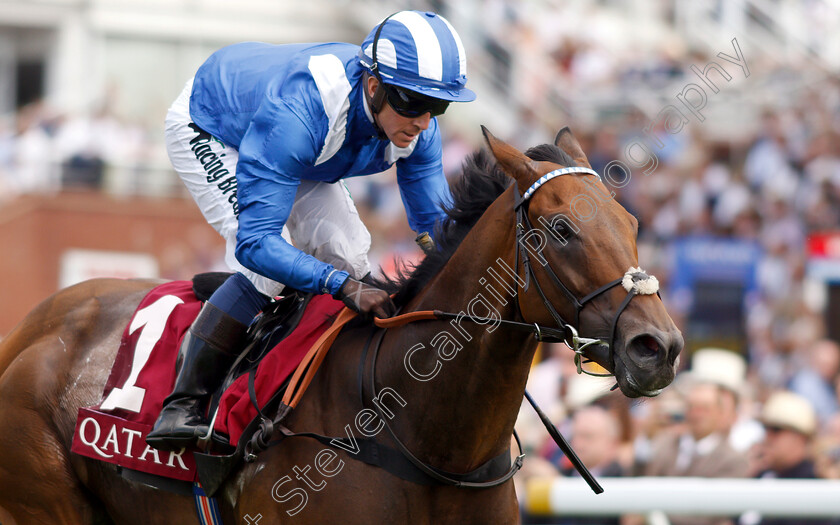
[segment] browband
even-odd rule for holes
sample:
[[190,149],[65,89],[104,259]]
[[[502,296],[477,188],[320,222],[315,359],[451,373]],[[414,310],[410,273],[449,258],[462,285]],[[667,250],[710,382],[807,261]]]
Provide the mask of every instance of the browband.
[[529,199],[538,188],[550,180],[559,176],[574,173],[578,173],[594,175],[600,180],[600,175],[592,169],[574,166],[572,167],[561,168],[550,172],[544,175],[529,188],[523,195],[521,201],[525,201]]

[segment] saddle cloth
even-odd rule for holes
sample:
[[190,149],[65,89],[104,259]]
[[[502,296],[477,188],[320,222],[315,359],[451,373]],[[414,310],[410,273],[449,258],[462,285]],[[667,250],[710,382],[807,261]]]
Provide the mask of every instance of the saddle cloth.
[[[71,452],[136,470],[177,480],[194,481],[197,477],[192,451],[166,452],[157,450],[145,444],[145,437],[157,419],[165,398],[172,390],[176,375],[176,362],[181,341],[203,304],[196,298],[190,281],[173,281],[159,286],[150,291],[140,303],[124,333],[100,402],[97,406],[79,408]],[[265,356],[258,366],[255,377],[255,390],[258,401],[262,407],[295,369],[313,344],[330,326],[344,304],[327,295],[320,295],[310,300],[300,324]],[[235,380],[221,396],[214,430],[230,437],[230,443],[235,446],[244,429],[257,413],[249,397],[248,378],[247,373]]]

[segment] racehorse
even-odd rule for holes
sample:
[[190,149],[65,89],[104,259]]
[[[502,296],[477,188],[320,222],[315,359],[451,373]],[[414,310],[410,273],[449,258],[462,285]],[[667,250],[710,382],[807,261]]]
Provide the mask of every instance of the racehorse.
[[[531,158],[484,131],[493,158],[481,151],[466,162],[464,176],[452,186],[454,203],[437,239],[438,247],[408,274],[390,284],[402,313],[435,309],[461,313],[453,319],[416,321],[379,332],[367,321],[345,327],[297,407],[283,423],[291,430],[343,437],[367,435],[395,448],[397,438],[415,458],[441,472],[466,473],[507,452],[539,336],[573,332],[599,341],[579,350],[613,373],[622,392],[629,397],[653,396],[672,381],[683,340],[656,293],[634,294],[618,283],[638,265],[636,247],[637,221],[613,198],[594,172],[563,167],[590,165],[570,130],[563,128],[554,143],[529,150]],[[60,291],[40,304],[0,344],[0,502],[2,525],[119,523],[146,524],[196,523],[193,499],[148,487],[119,477],[116,466],[69,453],[78,408],[98,404],[124,328],[138,303],[158,281],[101,279],[85,282]],[[348,523],[477,524],[518,522],[518,507],[512,479],[482,489],[407,481],[311,439],[289,438],[261,452],[253,462],[241,464],[217,491],[224,523]],[[573,209],[576,196],[593,194],[588,203],[598,205],[586,215]],[[377,412],[362,411],[375,397]],[[630,281],[650,278],[637,272]]]

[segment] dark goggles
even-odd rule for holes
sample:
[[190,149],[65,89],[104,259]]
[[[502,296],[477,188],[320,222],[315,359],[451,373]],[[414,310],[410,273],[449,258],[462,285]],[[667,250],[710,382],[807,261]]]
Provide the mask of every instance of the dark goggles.
[[444,113],[449,105],[449,101],[434,98],[418,94],[393,85],[383,84],[385,90],[388,103],[398,115],[409,118],[415,118],[430,112],[431,117],[435,117]]

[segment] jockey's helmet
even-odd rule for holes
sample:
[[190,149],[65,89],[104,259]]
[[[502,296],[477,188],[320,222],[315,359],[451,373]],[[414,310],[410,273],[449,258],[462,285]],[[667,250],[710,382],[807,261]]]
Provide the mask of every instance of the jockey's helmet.
[[448,21],[436,13],[416,11],[401,11],[391,15],[378,24],[364,40],[359,53],[359,62],[379,80],[380,86],[373,98],[374,113],[378,112],[385,97],[397,113],[409,117],[417,116],[430,111],[433,117],[444,112],[449,102],[469,102],[476,98],[475,93],[466,87],[466,57],[462,42],[458,34]]

